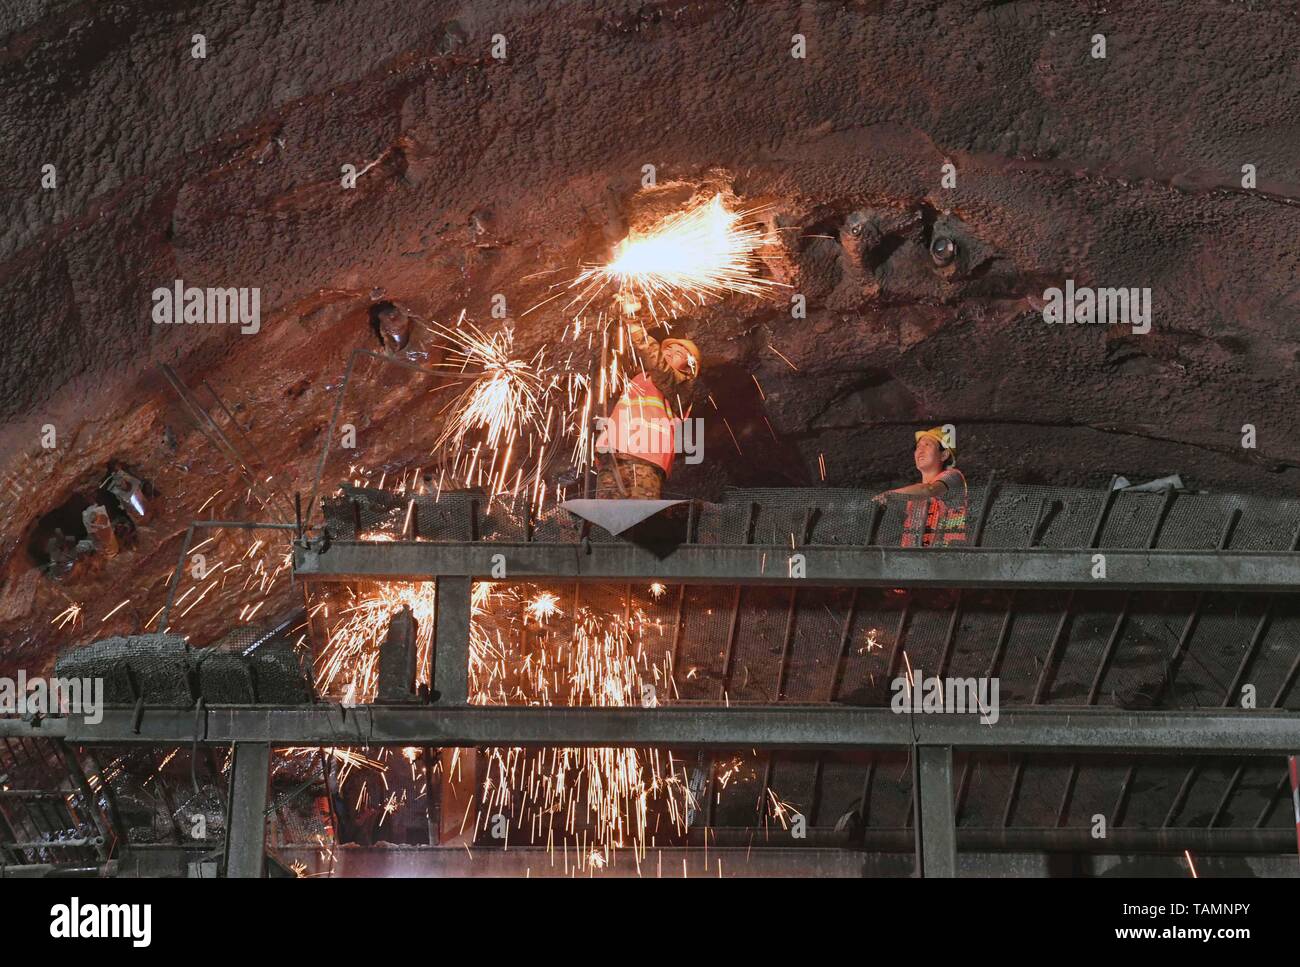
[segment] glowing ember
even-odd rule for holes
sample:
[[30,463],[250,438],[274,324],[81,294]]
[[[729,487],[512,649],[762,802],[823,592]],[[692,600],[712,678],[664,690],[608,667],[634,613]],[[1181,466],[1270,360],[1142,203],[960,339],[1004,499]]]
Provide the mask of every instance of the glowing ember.
[[745,220],[754,212],[729,212],[718,194],[708,202],[666,218],[641,235],[632,235],[620,243],[610,264],[585,269],[570,286],[581,290],[573,302],[586,305],[599,295],[612,289],[616,300],[630,316],[644,307],[654,319],[674,317],[692,305],[701,305],[708,298],[733,294],[760,295],[779,283],[755,277],[757,249],[769,239],[759,224]]

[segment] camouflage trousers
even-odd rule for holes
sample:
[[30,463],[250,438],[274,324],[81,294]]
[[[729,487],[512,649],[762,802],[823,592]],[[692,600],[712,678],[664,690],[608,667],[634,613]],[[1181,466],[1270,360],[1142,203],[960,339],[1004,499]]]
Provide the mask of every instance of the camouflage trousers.
[[659,499],[665,477],[663,470],[659,467],[642,460],[621,455],[606,454],[597,478],[596,499]]

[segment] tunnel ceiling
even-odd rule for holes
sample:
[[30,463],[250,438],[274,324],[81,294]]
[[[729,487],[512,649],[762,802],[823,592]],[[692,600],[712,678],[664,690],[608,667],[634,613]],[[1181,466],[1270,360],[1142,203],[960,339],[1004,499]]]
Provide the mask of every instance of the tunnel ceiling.
[[[1300,483],[1300,241],[1300,15],[1292,3],[603,3],[193,2],[183,4],[24,3],[0,13],[0,117],[6,163],[0,303],[9,339],[0,363],[6,513],[0,628],[21,628],[62,605],[22,551],[42,516],[95,489],[110,465],[127,464],[159,494],[156,515],[140,529],[129,567],[154,589],[174,565],[178,536],[193,515],[256,513],[242,480],[198,432],[156,370],[160,362],[217,389],[285,491],[308,490],[347,355],[357,346],[377,348],[370,308],[387,300],[425,321],[511,325],[524,352],[555,342],[570,320],[553,289],[654,213],[721,191],[735,207],[756,208],[779,240],[765,256],[767,275],[790,286],[778,299],[723,299],[677,322],[706,352],[706,387],[735,437],[712,425],[708,461],[673,478],[682,489],[822,483],[873,487],[909,478],[912,427],[955,423],[967,475],[1079,486],[1179,472],[1191,487],[1287,495]],[[387,387],[370,393],[358,462],[395,471],[427,460],[441,405],[422,390]],[[150,293],[179,279],[189,285],[260,287],[262,330],[153,324]],[[1153,327],[1045,325],[1041,294],[1069,279],[1082,286],[1151,287]],[[109,609],[128,573],[112,562],[73,594]],[[436,340],[418,325],[411,358],[436,363]],[[936,236],[956,242],[955,260],[943,266],[930,253]],[[10,646],[39,648],[42,636],[13,631]],[[788,294],[806,296],[807,319],[792,318]],[[504,294],[510,319],[491,319],[495,293]],[[355,188],[342,188],[342,165],[357,168]],[[791,57],[792,35],[805,37],[806,58]],[[1243,425],[1256,427],[1257,447],[1242,448]],[[957,187],[942,187],[943,165],[955,166]],[[656,186],[643,187],[643,165],[655,165]],[[493,35],[504,37],[505,59],[492,57]],[[39,187],[50,163],[58,185]]]

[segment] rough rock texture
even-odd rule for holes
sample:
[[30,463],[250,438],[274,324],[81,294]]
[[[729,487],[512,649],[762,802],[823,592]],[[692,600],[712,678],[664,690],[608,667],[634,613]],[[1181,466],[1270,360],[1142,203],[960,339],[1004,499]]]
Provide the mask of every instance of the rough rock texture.
[[[679,491],[804,481],[854,487],[909,480],[911,427],[955,423],[967,474],[1063,484],[1103,484],[1113,472],[1140,479],[1178,471],[1195,487],[1288,495],[1300,481],[1300,68],[1300,14],[1292,2],[1083,3],[1079,2],[636,3],[194,2],[88,3],[11,3],[0,15],[5,218],[0,223],[0,312],[8,339],[0,364],[0,474],[6,495],[0,616],[14,655],[73,638],[141,631],[161,601],[185,525],[194,516],[287,518],[284,499],[261,511],[243,479],[197,431],[154,367],[169,362],[193,388],[205,379],[221,392],[284,495],[310,488],[338,380],[354,346],[376,347],[370,306],[389,299],[422,320],[452,321],[462,308],[486,326],[493,293],[505,294],[521,348],[532,350],[565,329],[564,298],[523,315],[655,209],[716,188],[764,214],[782,241],[764,256],[771,275],[808,297],[808,318],[793,320],[786,300],[728,299],[679,322],[707,352],[706,462],[673,476]],[[26,547],[39,516],[98,483],[111,459],[137,466],[162,495],[133,548],[69,585],[32,584]],[[359,452],[326,474],[428,467],[442,397],[386,373],[357,397]],[[1043,289],[1068,279],[1090,286],[1150,286],[1154,328],[1047,326],[1039,314]],[[260,287],[262,330],[152,324],[150,292],[179,278],[192,285]],[[86,606],[85,622],[57,632],[47,622],[73,598]],[[437,361],[432,334],[417,326],[410,358]],[[929,254],[936,235],[954,239],[958,255],[945,267]],[[656,165],[658,189],[640,189],[644,164]],[[57,188],[41,190],[42,165],[56,165]],[[350,191],[340,185],[345,163],[362,172]],[[1241,447],[1243,424],[1257,428],[1258,448]],[[793,34],[806,37],[807,58],[791,58]],[[941,187],[943,164],[957,167],[957,187]],[[1094,34],[1106,36],[1106,59],[1091,57]],[[207,58],[191,57],[194,34],[205,36]],[[214,613],[209,635],[242,610]],[[495,34],[506,38],[505,60],[490,56]],[[1245,164],[1256,167],[1257,187],[1241,187]],[[45,426],[57,429],[57,447],[41,448]],[[99,623],[128,590],[131,604]]]

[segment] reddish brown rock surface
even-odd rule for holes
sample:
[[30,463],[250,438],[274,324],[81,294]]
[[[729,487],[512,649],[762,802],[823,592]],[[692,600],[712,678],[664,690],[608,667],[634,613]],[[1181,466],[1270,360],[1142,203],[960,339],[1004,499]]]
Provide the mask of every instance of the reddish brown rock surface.
[[[713,186],[767,212],[783,243],[768,254],[769,272],[808,297],[808,319],[792,320],[786,301],[726,300],[683,322],[708,361],[706,462],[673,476],[678,490],[708,494],[723,485],[819,484],[818,455],[833,486],[878,486],[910,475],[911,427],[955,423],[968,475],[1078,485],[1180,472],[1191,487],[1293,495],[1300,480],[1300,67],[1300,14],[1292,3],[664,3],[222,3],[26,4],[0,14],[0,72],[6,216],[0,224],[0,305],[8,339],[0,363],[0,472],[5,480],[0,665],[35,663],[69,642],[141,629],[160,605],[185,527],[193,516],[287,518],[284,502],[260,509],[239,474],[196,430],[155,367],[170,363],[196,392],[206,379],[229,404],[284,494],[309,490],[336,388],[353,347],[376,347],[370,306],[389,299],[422,320],[452,321],[462,308],[486,326],[493,293],[505,294],[521,348],[553,341],[566,325],[563,298],[523,315],[652,210]],[[160,493],[132,548],[67,582],[35,578],[27,547],[39,516],[95,488],[114,459],[136,468]],[[429,466],[442,398],[418,381],[385,375],[357,396],[358,462],[376,472]],[[1032,301],[1069,277],[1081,285],[1151,287],[1154,328],[1046,326]],[[262,330],[152,324],[150,292],[179,278],[192,285],[260,287]],[[209,641],[240,616],[236,605],[211,609],[192,633]],[[953,265],[937,266],[928,248],[937,234],[957,241]],[[433,338],[417,324],[410,349],[420,361],[437,361]],[[85,605],[82,622],[61,630],[49,623],[72,600]],[[644,164],[656,165],[659,191],[639,190]],[[43,164],[57,166],[58,188],[40,190]],[[364,172],[350,191],[340,187],[343,164]],[[1258,449],[1241,448],[1242,425],[1257,427]],[[790,57],[792,34],[806,36],[807,59]],[[957,166],[957,188],[940,187],[944,162]],[[494,33],[506,37],[506,60],[489,56]],[[195,33],[206,36],[207,58],[189,56]],[[1104,61],[1089,56],[1096,33],[1108,42]],[[40,447],[45,425],[57,428],[58,447]],[[1257,167],[1257,187],[1242,188],[1244,164]]]

